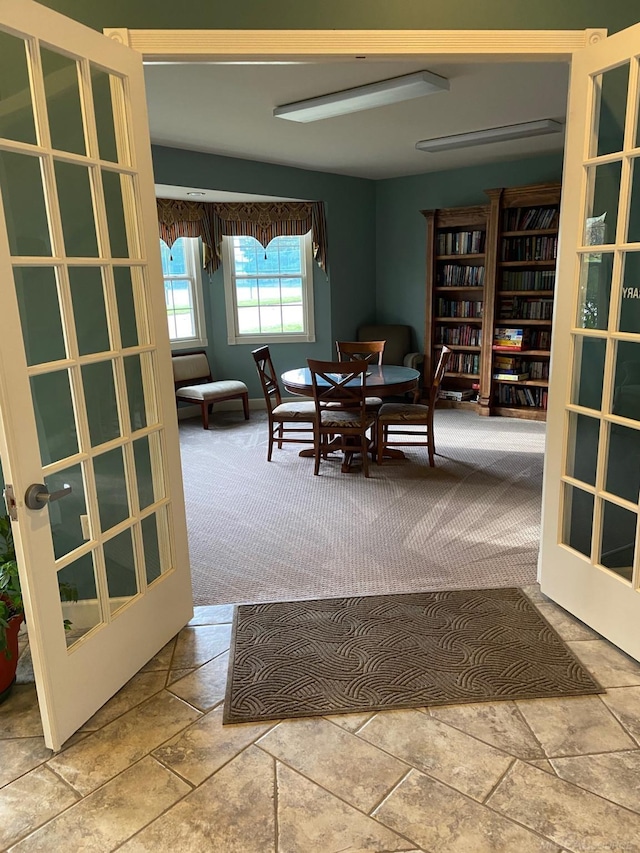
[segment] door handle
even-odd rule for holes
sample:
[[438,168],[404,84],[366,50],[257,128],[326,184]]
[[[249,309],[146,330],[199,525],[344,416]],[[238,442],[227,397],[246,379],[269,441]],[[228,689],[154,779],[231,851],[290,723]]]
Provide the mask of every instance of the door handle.
[[38,510],[50,503],[59,500],[72,492],[72,487],[65,483],[62,488],[53,492],[49,492],[45,484],[32,484],[27,489],[25,496],[25,503],[28,508],[34,510]]

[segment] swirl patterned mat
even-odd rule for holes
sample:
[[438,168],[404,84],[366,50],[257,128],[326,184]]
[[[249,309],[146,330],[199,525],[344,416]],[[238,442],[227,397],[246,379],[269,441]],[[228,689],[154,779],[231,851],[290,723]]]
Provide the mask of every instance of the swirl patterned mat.
[[240,605],[235,614],[223,722],[230,723],[458,703],[584,695],[604,692],[522,591],[516,588],[465,590]]

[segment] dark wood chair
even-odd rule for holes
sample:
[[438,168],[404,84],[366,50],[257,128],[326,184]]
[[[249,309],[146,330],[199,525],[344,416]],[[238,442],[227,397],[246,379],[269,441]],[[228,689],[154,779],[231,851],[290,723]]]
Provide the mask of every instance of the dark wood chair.
[[172,360],[176,400],[201,406],[203,426],[206,431],[209,427],[209,415],[214,403],[236,399],[241,399],[245,420],[250,418],[248,390],[246,384],[238,380],[213,380],[206,352],[202,351],[172,354]]
[[369,365],[367,361],[331,362],[308,359],[308,365],[311,375],[316,416],[314,427],[314,475],[318,475],[321,457],[327,457],[329,453],[338,450],[346,454],[342,470],[348,470],[348,463],[354,453],[361,453],[364,476],[369,478],[368,455],[370,441],[367,432],[375,426],[375,414],[368,411],[366,403],[366,376]]
[[[316,414],[315,404],[311,401],[300,401],[282,402],[282,398],[278,379],[273,365],[268,346],[264,346],[252,351],[252,355],[255,361],[265,399],[268,418],[269,438],[267,460],[271,461],[274,441],[281,450],[283,443],[301,443],[312,444],[311,426],[303,427],[299,424],[315,424]],[[302,432],[306,437],[299,437]],[[297,426],[288,426],[293,423]]]
[[[354,341],[336,341],[336,347],[339,361],[347,361],[362,360],[370,364],[382,365],[384,352],[386,341],[370,341],[366,342]],[[368,410],[377,413],[383,401],[380,397],[368,397],[366,403]]]
[[[435,404],[438,398],[441,384],[451,352],[448,347],[443,346],[431,385],[427,404],[405,403],[385,403],[378,410],[376,447],[378,464],[382,464],[384,452],[389,447],[426,445],[428,450],[429,466],[435,467],[435,447],[433,422]],[[398,440],[398,436],[404,437],[405,440]]]

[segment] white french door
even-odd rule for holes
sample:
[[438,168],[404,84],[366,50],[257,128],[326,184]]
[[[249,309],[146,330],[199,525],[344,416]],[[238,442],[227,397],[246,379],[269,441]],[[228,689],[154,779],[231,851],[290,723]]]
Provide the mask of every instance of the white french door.
[[572,64],[560,227],[560,244],[545,475],[540,579],[542,591],[632,656],[640,660],[640,535],[639,514],[640,464],[640,24],[575,53]]
[[183,626],[193,613],[176,417],[157,227],[141,55],[30,0],[1,0],[0,11],[0,268],[2,276],[2,331],[0,335],[0,453],[5,481],[15,498],[13,525],[39,702],[47,745],[55,750]]

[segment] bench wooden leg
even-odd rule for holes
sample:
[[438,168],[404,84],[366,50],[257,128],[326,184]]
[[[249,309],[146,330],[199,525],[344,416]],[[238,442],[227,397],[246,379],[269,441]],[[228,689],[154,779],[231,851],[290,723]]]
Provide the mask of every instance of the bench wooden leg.
[[248,420],[250,416],[249,409],[249,400],[248,393],[242,394],[242,400],[244,415],[245,420]]
[[209,403],[205,402],[201,404],[203,424],[203,429],[208,430],[209,428]]

